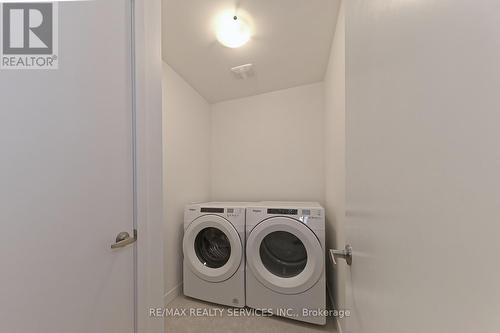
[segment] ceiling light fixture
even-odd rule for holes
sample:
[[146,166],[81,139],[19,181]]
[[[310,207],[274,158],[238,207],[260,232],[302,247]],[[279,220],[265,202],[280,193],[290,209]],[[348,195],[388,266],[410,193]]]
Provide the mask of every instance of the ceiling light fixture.
[[223,45],[230,48],[237,48],[242,46],[250,40],[251,36],[251,29],[248,23],[241,18],[235,15],[231,15],[230,13],[225,13],[217,18],[216,34],[218,41]]

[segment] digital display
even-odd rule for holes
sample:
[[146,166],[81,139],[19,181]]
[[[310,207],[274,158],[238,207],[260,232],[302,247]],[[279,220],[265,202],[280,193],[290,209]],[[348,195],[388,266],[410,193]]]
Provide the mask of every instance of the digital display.
[[204,213],[224,213],[224,208],[219,208],[207,207],[203,207],[205,208],[201,208],[201,212]]
[[268,209],[267,212],[269,214],[290,215],[296,215],[298,214],[298,210],[296,209]]

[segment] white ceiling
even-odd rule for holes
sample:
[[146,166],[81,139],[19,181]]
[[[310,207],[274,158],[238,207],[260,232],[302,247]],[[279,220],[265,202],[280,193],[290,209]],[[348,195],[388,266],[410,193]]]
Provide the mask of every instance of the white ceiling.
[[[322,81],[326,68],[340,0],[163,0],[163,59],[203,96],[211,103]],[[217,42],[213,26],[213,20],[220,12],[237,7],[237,14],[250,16],[255,32],[251,40],[241,48],[235,49],[226,48]],[[249,63],[254,65],[254,76],[246,80],[236,79],[230,71],[230,68]]]

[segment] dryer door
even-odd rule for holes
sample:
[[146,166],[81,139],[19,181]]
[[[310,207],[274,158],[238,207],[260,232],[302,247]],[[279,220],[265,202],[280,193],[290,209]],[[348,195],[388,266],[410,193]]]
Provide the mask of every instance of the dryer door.
[[209,282],[221,282],[230,278],[237,270],[241,264],[243,251],[242,247],[242,243],[237,231],[229,221],[217,215],[205,215],[198,218],[191,223],[185,231],[183,242],[184,264],[189,266],[190,270],[200,278]]
[[247,241],[246,253],[248,266],[254,275],[263,285],[272,290],[284,294],[299,294],[309,289],[320,279],[324,268],[324,253],[317,237],[309,228],[299,221],[286,217],[273,217],[260,223],[251,231]]

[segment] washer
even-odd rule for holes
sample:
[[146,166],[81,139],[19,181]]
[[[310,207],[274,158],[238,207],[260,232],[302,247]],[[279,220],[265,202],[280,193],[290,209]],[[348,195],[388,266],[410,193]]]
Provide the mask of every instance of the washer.
[[210,203],[192,204],[185,207],[183,249],[184,258],[183,273],[183,290],[185,295],[202,300],[219,304],[237,307],[245,307],[245,212],[246,203],[222,203],[212,202]]
[[322,325],[326,324],[325,310],[326,306],[325,251],[325,218],[324,209],[317,203],[264,202],[247,207],[246,236],[247,241],[246,248],[247,266],[246,273],[246,302],[247,306],[269,312],[276,315],[311,323]]

